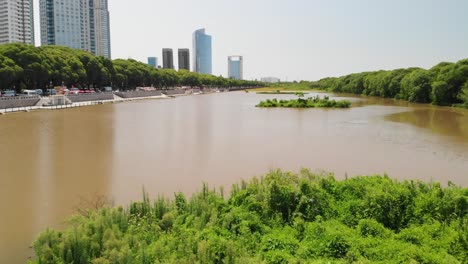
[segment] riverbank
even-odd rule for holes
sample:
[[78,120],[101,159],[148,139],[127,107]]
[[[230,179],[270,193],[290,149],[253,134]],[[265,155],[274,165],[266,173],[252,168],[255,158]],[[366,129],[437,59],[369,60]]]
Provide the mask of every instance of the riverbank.
[[[184,96],[197,95],[214,93],[217,91],[207,91],[203,92],[199,91],[194,92],[190,90],[189,92],[169,94],[159,93],[161,95],[151,96],[137,96],[133,97],[125,98],[118,96],[119,93],[113,93],[113,99],[103,100],[97,100],[77,102],[72,102],[68,101],[68,103],[51,105],[40,105],[28,106],[16,107],[0,109],[0,115],[3,115],[11,113],[23,112],[27,112],[39,110],[58,110],[89,106],[105,104],[120,103],[132,101],[142,100],[159,99],[173,99],[177,97]],[[47,99],[47,97],[42,97],[41,99]]]

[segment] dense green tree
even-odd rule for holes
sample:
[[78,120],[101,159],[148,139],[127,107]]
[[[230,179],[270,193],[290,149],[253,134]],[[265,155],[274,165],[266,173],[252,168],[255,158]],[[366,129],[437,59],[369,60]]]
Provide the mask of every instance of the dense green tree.
[[401,82],[401,88],[400,93],[398,97],[412,102],[427,103],[431,102],[430,97],[431,89],[432,91],[431,84],[431,79],[428,71],[421,69],[412,72],[404,77]]
[[452,105],[467,102],[463,99],[464,93],[463,86],[468,80],[468,58],[454,63],[442,62],[428,70],[418,68],[398,69],[390,71],[383,71],[356,73],[336,78],[325,78],[309,84],[311,88],[325,89],[334,92],[360,94],[390,98],[395,98],[422,103],[433,103],[439,105]]
[[0,54],[0,89],[12,89],[14,84],[14,83],[18,82],[19,77],[23,74],[23,69],[17,65],[14,61],[7,57]]

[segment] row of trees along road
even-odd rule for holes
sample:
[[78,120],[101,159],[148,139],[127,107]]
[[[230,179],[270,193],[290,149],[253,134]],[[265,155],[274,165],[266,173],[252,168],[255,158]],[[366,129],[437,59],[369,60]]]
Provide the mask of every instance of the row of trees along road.
[[11,44],[0,45],[0,90],[15,89],[19,92],[23,89],[42,89],[52,86],[61,85],[81,87],[97,87],[112,86],[121,90],[130,89],[140,86],[152,86],[160,88],[179,86],[212,86],[225,87],[256,86],[262,83],[254,81],[243,81],[214,76],[195,73],[183,70],[179,71],[168,69],[157,69],[146,64],[130,59],[126,60],[120,59],[112,60],[93,55],[87,52],[59,46],[48,46],[36,47],[29,45],[15,43]]
[[461,104],[468,107],[468,58],[454,63],[444,62],[440,63],[428,70],[419,68],[398,69],[389,71],[380,70],[382,71],[357,73],[335,78],[326,78],[310,84],[315,88],[325,89],[332,92],[349,93],[400,99],[406,100],[411,102],[426,103],[432,103],[438,105],[447,105]]

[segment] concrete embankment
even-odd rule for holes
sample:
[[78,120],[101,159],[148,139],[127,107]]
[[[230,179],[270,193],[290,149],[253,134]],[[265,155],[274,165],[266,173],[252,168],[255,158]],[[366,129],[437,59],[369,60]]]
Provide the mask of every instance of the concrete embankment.
[[181,89],[176,89],[174,90],[140,91],[126,91],[111,93],[101,93],[79,94],[60,95],[48,97],[32,96],[25,96],[5,98],[0,98],[0,112],[1,114],[13,112],[26,111],[41,109],[46,109],[51,110],[71,108],[100,104],[122,102],[135,100],[152,99],[160,99],[177,96],[186,95],[186,91]]
[[40,97],[38,96],[20,96],[16,97],[4,97],[0,98],[0,109],[14,108],[27,107],[35,106],[40,99]]
[[81,94],[77,94],[67,95],[66,97],[73,103],[84,102],[95,101],[114,100],[113,93],[109,92],[107,93],[99,93]]
[[157,90],[159,91],[131,91],[117,92],[114,94],[118,96],[121,98],[127,99],[134,98],[138,98],[151,97],[160,96],[162,95],[161,91]]

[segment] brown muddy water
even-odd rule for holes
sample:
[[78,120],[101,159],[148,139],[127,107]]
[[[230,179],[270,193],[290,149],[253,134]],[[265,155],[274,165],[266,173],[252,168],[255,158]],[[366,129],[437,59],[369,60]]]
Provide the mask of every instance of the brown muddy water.
[[303,167],[334,172],[339,177],[387,173],[397,179],[416,179],[446,183],[450,181],[468,187],[468,111],[425,105],[417,105],[372,98],[351,98],[357,107],[349,109],[262,109],[253,107],[261,100],[271,98],[292,98],[294,95],[259,95],[252,93],[236,92],[177,98],[173,100],[148,100],[86,107],[56,111],[38,111],[0,116],[0,263],[25,263],[33,254],[30,246],[39,233],[48,227],[61,228],[82,200],[91,200],[101,195],[111,198],[117,204],[124,205],[141,197],[143,186],[153,198],[159,193],[169,195],[179,191],[189,194],[199,189],[204,181],[213,186],[224,186],[228,189],[231,184],[279,168],[296,171]]

